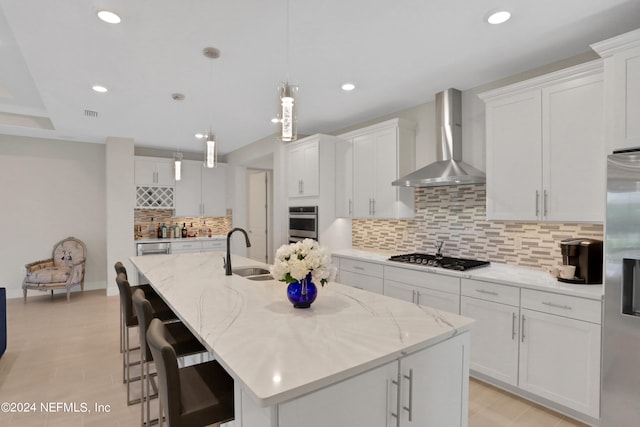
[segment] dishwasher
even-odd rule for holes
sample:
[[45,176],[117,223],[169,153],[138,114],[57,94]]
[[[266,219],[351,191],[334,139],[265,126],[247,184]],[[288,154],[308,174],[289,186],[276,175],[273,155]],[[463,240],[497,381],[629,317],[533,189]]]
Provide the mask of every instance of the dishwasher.
[[[164,254],[171,254],[171,242],[146,242],[144,243],[136,243],[136,255],[139,256],[153,255]],[[138,285],[148,284],[149,282],[145,276],[138,272]]]

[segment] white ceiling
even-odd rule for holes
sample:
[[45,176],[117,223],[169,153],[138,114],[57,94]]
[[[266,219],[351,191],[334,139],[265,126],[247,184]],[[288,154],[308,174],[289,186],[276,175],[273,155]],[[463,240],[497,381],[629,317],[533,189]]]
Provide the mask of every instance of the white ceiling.
[[[449,87],[465,90],[588,51],[590,44],[640,27],[640,0],[289,0],[289,50],[287,66],[287,0],[0,0],[0,133],[103,143],[108,136],[135,138],[137,146],[199,152],[202,144],[193,135],[212,126],[223,154],[277,132],[277,126],[270,122],[278,107],[276,86],[286,78],[300,86],[297,115],[299,134],[326,133],[433,100],[435,93]],[[504,25],[492,26],[483,21],[489,11],[507,7],[513,18]],[[95,16],[99,9],[113,10],[123,18],[119,25],[105,24]],[[222,51],[218,60],[205,59],[201,50],[210,45]],[[340,85],[348,79],[358,86],[352,93],[341,92]],[[94,83],[110,88],[107,94],[97,94],[90,89]],[[183,93],[187,99],[178,103],[170,98],[173,92]],[[85,109],[98,112],[98,118],[85,117]]]

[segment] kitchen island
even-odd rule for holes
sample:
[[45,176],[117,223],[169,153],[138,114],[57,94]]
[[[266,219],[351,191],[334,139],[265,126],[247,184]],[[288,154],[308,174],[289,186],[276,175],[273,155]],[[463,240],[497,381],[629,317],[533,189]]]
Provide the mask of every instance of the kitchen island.
[[[294,309],[286,297],[286,284],[274,280],[254,281],[237,275],[225,276],[222,252],[132,257],[131,261],[233,378],[235,382],[236,425],[246,427],[261,426],[398,426],[409,425],[466,426],[468,405],[469,332],[473,319],[402,301],[334,283],[319,288],[318,297],[310,309]],[[262,265],[255,261],[235,256],[231,258],[233,267]]]

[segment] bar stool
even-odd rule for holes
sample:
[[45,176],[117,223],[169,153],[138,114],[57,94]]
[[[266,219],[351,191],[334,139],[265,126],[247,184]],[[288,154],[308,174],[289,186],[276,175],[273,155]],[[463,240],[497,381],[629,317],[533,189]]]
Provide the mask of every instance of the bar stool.
[[[133,305],[138,319],[140,343],[140,362],[142,366],[142,376],[144,380],[144,384],[142,390],[141,419],[141,424],[143,427],[151,424],[150,409],[150,401],[152,397],[150,386],[151,380],[150,365],[153,360],[152,355],[146,340],[146,333],[149,326],[154,317],[153,309],[149,301],[142,290],[138,289],[133,292],[132,299]],[[181,321],[165,324],[165,338],[175,351],[177,357],[181,357],[206,352],[206,349]],[[146,410],[146,423],[145,420],[145,408]]]
[[[150,348],[157,371],[161,408],[166,408],[166,417],[171,427],[193,427],[226,422],[234,419],[234,387],[233,380],[217,361],[212,361],[179,369],[175,350],[165,338],[166,328],[160,320],[153,318],[147,331],[147,342]],[[162,424],[162,409],[159,419]]]
[[[127,386],[127,404],[130,405],[140,402],[140,399],[131,400],[131,382],[141,380],[141,376],[131,378],[130,373],[131,366],[139,365],[139,361],[131,363],[130,356],[131,351],[139,349],[140,347],[130,348],[129,329],[138,327],[138,320],[134,312],[132,302],[132,291],[125,274],[121,273],[115,278],[119,289],[121,308],[123,315],[123,332],[124,338],[123,361],[123,381]],[[163,321],[177,321],[177,317],[159,297],[158,299],[153,299],[151,303],[156,316]]]
[[[148,298],[157,299],[159,297],[154,289],[148,284],[143,284],[145,285],[132,286],[132,292],[136,289],[142,289],[147,297]],[[123,353],[124,349],[124,314],[121,305],[120,307],[120,352]],[[116,277],[120,274],[124,274],[125,277],[128,281],[128,276],[127,271],[122,262],[117,261],[114,265]]]

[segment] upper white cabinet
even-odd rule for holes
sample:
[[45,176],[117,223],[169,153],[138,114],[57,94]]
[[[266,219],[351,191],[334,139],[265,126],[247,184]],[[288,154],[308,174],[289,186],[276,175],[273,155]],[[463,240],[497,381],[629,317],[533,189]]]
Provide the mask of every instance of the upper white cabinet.
[[182,180],[176,181],[175,202],[175,211],[174,216],[181,217],[220,217],[226,215],[226,165],[222,164],[218,164],[215,168],[204,168],[202,162],[194,161],[183,161],[182,170]]
[[135,167],[134,170],[135,184],[138,186],[146,185],[159,186],[174,186],[175,182],[174,178],[173,161],[170,159],[136,156],[134,162]]
[[312,137],[288,145],[286,154],[287,164],[287,195],[290,197],[301,197],[318,196],[320,191],[319,174],[319,137]]
[[640,29],[604,41],[591,46],[605,60],[605,80],[607,87],[606,93],[607,97],[605,103],[607,121],[610,123],[608,138],[609,143],[607,147],[609,151],[636,147],[640,146],[640,96]]
[[[398,187],[392,186],[391,182],[415,170],[415,125],[403,119],[393,119],[341,135],[340,137],[350,142],[352,151],[346,150],[338,153],[345,157],[335,162],[343,165],[343,173],[349,173],[349,156],[352,155],[352,178],[353,186],[341,193],[340,189],[347,186],[337,186],[337,203],[345,205],[344,200],[352,207],[350,216],[354,218],[412,218],[414,214],[414,188]],[[344,215],[344,207],[340,213]],[[352,203],[348,203],[351,196]]]
[[349,218],[353,216],[353,145],[352,141],[343,141],[336,143],[335,150],[335,205],[336,217]]
[[487,218],[493,220],[604,222],[605,165],[605,133],[603,104],[604,96],[604,83],[601,60],[597,60],[481,94],[480,96],[486,103],[487,171]]

